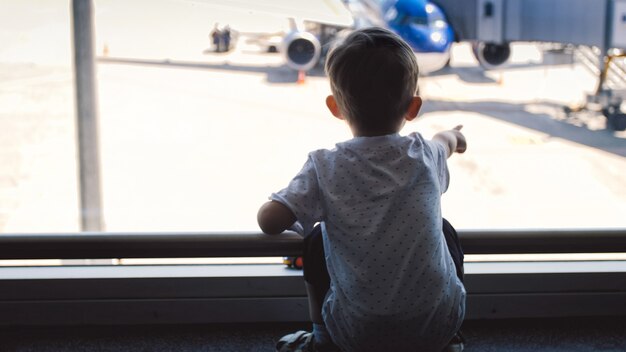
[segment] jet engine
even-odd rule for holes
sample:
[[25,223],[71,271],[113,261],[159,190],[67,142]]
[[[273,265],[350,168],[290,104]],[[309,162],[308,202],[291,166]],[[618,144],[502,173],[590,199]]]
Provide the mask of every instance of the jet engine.
[[309,32],[303,31],[293,31],[287,35],[283,41],[281,51],[285,58],[287,65],[295,70],[302,71],[307,71],[313,68],[317,64],[320,59],[321,51],[321,46],[320,42],[316,36]]
[[481,66],[486,69],[495,68],[493,67],[498,66],[506,62],[510,58],[511,51],[509,43],[496,44],[496,43],[475,42],[472,46],[474,56],[475,56]]

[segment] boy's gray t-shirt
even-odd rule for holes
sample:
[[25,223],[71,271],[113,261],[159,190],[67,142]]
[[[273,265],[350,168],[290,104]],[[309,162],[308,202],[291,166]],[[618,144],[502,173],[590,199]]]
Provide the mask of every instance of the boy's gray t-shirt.
[[337,145],[334,149],[312,151],[303,168],[286,188],[272,195],[271,199],[282,203],[292,210],[298,220],[296,226],[303,235],[309,233],[317,222],[321,223],[328,270],[331,278],[331,286],[323,307],[323,316],[328,330],[334,341],[346,351],[418,350],[425,351],[445,345],[459,328],[464,316],[465,290],[457,275],[443,235],[440,196],[448,188],[449,178],[445,146],[426,140],[418,132],[405,136],[397,134],[373,137],[357,137]]

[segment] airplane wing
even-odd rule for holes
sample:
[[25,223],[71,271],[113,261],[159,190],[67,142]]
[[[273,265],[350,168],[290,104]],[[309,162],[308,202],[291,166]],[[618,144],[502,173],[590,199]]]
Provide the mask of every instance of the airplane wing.
[[239,9],[250,14],[258,14],[297,19],[301,21],[305,21],[341,27],[353,27],[353,17],[350,11],[346,7],[341,0],[232,0],[186,0],[191,2],[218,9],[224,9],[228,10]]

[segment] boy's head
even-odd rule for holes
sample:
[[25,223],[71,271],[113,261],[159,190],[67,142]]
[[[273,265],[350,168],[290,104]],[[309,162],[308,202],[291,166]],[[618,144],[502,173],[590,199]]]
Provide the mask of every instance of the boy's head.
[[[402,127],[405,118],[411,119],[415,116],[406,116],[415,100],[419,100],[415,115],[421,104],[419,98],[414,99],[417,89],[418,67],[414,52],[399,36],[385,29],[373,27],[354,31],[335,47],[328,55],[325,68],[330,80],[333,95],[327,103],[334,115],[346,119],[354,131],[362,135],[377,135],[397,132]],[[333,111],[333,104],[337,110]]]

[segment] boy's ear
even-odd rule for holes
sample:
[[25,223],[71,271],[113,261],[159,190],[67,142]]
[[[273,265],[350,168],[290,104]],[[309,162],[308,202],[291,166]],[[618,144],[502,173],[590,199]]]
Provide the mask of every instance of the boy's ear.
[[422,105],[422,101],[421,97],[415,95],[412,99],[406,114],[404,118],[408,121],[411,121],[416,118],[420,110]]
[[334,116],[339,119],[343,120],[344,119],[333,95],[329,95],[326,99],[326,104],[329,110],[332,114]]

